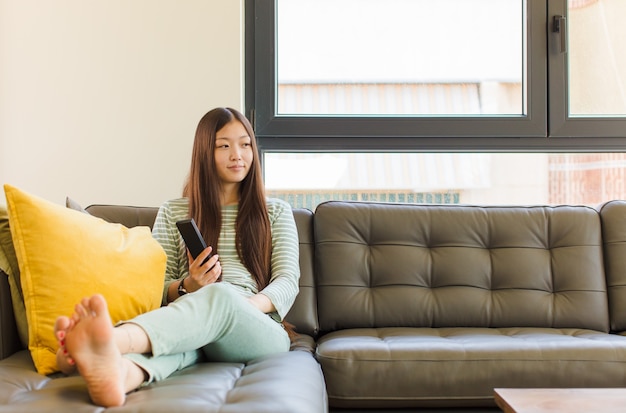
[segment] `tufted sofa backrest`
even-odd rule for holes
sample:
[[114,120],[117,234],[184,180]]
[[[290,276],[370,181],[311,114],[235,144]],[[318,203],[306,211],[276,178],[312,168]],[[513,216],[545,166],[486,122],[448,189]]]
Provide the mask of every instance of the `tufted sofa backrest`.
[[314,218],[314,214],[310,210],[304,209],[294,209],[293,211],[298,231],[299,241],[299,250],[300,270],[299,293],[291,309],[285,319],[295,325],[298,333],[306,334],[315,338],[319,330],[317,308],[317,300],[314,273],[314,230],[313,226]]
[[94,204],[84,208],[89,214],[103,219],[108,222],[115,223],[119,223],[129,228],[137,226],[147,226],[152,229],[159,207],[145,207],[114,205],[104,205]]
[[609,329],[608,303],[603,263],[600,217],[596,210],[584,206],[542,207],[496,207],[429,205],[412,205],[333,201],[319,205],[315,214],[315,258],[320,326],[322,333],[339,329],[366,327],[525,327],[585,328],[604,331]]
[[622,200],[615,200],[604,203],[598,207],[600,214],[602,225],[607,284],[610,309],[610,322],[611,330],[619,332],[626,331],[626,201]]

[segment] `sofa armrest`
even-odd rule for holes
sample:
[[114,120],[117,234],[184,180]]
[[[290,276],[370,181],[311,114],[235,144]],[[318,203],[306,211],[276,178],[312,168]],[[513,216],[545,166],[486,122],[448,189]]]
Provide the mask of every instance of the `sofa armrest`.
[[13,354],[21,349],[15,321],[9,284],[7,274],[0,270],[0,359],[3,359]]

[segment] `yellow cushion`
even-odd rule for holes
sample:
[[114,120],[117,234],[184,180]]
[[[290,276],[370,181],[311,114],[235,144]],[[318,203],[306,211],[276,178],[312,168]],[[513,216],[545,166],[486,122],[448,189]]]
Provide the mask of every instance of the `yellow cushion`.
[[75,305],[84,297],[99,293],[107,299],[112,320],[115,323],[159,307],[161,302],[166,259],[163,249],[152,237],[148,227],[137,227],[129,229],[119,224],[108,223],[101,219],[44,200],[9,185],[4,186],[9,216],[10,228],[21,275],[21,284],[28,325],[29,348],[36,368],[40,374],[49,374],[57,371],[56,356],[57,344],[52,330],[56,316],[72,314]]

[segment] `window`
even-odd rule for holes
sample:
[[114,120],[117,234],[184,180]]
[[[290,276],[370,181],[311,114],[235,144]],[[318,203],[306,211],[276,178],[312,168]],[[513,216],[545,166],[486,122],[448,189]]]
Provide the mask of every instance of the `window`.
[[[249,108],[253,110],[257,135],[268,138],[265,145],[293,145],[297,138],[314,138],[314,146],[332,149],[349,147],[412,148],[417,146],[413,138],[453,137],[546,137],[546,55],[529,60],[527,51],[546,47],[545,10],[528,4],[525,0],[305,0],[248,1],[248,24],[254,24],[254,30],[248,30],[248,76],[246,80]],[[325,95],[343,93],[352,105],[339,116],[338,110],[314,113],[310,110],[293,108],[286,98],[299,86],[301,93],[309,93],[311,82],[326,86]],[[412,97],[415,103],[401,105],[399,110],[386,103],[384,110],[367,108],[367,101],[382,103],[397,86],[405,90],[387,101],[408,100]],[[497,8],[503,19],[489,18],[490,10]],[[424,90],[430,94],[432,103],[424,106]],[[484,56],[492,56],[493,65],[480,63]],[[468,30],[478,33],[468,42],[464,33]],[[370,39],[380,39],[373,48],[368,47]],[[542,19],[530,18],[540,10]],[[420,28],[412,22],[420,15]],[[311,106],[311,98],[299,99]],[[372,18],[378,15],[379,19],[374,28]],[[498,109],[498,102],[511,101]],[[401,25],[397,24],[400,16],[406,16]],[[337,137],[358,139],[337,141]],[[375,35],[364,38],[368,30]],[[432,144],[439,145],[442,140],[433,140]],[[453,9],[469,13],[451,13]],[[377,143],[379,137],[389,138]],[[491,21],[488,25],[476,22]]]
[[357,153],[335,152],[327,153],[265,152],[265,180],[268,195],[286,200],[294,207],[314,208],[321,202],[335,200],[454,204],[578,204],[594,206],[611,199],[626,199],[626,153],[420,153]]
[[[371,115],[454,116],[525,115],[527,111],[523,88],[526,72],[525,58],[526,26],[524,2],[517,0],[492,0],[473,2],[454,0],[423,1],[409,0],[366,1],[360,0],[330,0],[308,1],[278,0],[276,8],[276,115]],[[494,12],[499,19],[491,18]]]
[[[626,137],[626,57],[622,51],[626,49],[626,29],[621,21],[622,17],[626,15],[626,2],[617,0],[563,0],[548,2],[548,23],[551,34],[550,51],[549,56],[550,136],[557,137]],[[624,148],[621,138],[612,142],[607,142],[610,146]]]
[[626,147],[626,54],[626,31],[619,19],[626,14],[626,3],[622,0],[250,0],[246,1],[246,111],[253,119],[262,152],[268,192],[309,208],[326,199],[353,199],[407,202],[470,203],[583,203],[591,205],[609,198],[625,198]]

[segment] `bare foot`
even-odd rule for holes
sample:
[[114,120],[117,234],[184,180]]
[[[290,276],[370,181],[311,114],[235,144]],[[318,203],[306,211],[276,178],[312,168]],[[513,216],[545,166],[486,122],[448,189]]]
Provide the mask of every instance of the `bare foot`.
[[[69,354],[75,362],[79,372],[86,381],[91,399],[96,404],[107,407],[124,405],[125,399],[125,382],[127,373],[127,368],[115,343],[112,322],[109,316],[106,300],[100,295],[95,295],[87,299],[83,299],[76,307],[75,313],[70,320],[71,328],[65,330],[65,345]],[[65,321],[60,321],[62,326]]]
[[65,345],[65,341],[67,333],[74,325],[74,321],[68,317],[62,316],[57,318],[54,327],[54,333],[59,345],[56,356],[59,369],[66,374],[70,374],[74,373],[76,369],[75,362],[69,354]]

